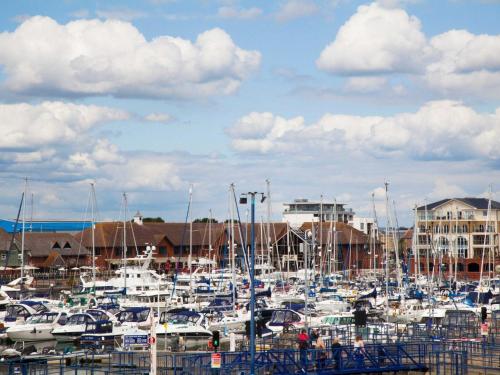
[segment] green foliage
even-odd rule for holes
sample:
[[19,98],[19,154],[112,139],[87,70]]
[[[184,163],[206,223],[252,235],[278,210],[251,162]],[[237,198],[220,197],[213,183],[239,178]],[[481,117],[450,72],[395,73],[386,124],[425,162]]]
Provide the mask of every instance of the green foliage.
[[148,218],[143,218],[143,222],[146,223],[164,223],[165,221],[160,217],[153,218],[147,217]]

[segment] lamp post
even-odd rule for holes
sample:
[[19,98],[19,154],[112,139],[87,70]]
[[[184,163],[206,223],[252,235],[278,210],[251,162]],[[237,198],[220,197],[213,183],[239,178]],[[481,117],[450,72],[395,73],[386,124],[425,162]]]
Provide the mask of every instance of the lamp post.
[[250,289],[251,293],[250,300],[250,361],[251,359],[250,368],[250,375],[255,375],[255,356],[256,352],[255,343],[255,284],[254,286],[255,278],[255,195],[261,195],[261,204],[265,201],[266,197],[263,193],[253,192],[249,192],[240,196],[240,204],[247,204],[247,197],[250,196],[251,204],[251,239],[250,262]]

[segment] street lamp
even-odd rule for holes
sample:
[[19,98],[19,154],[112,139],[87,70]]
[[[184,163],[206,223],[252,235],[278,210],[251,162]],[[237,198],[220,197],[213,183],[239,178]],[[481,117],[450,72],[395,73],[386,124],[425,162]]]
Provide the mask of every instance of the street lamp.
[[253,192],[249,192],[245,194],[241,194],[240,199],[240,204],[247,204],[248,196],[250,196],[251,202],[251,240],[250,263],[250,289],[251,293],[250,300],[250,357],[251,361],[250,368],[250,375],[255,375],[255,356],[256,352],[255,343],[255,285],[254,287],[255,275],[255,196],[261,195],[260,203],[263,203],[267,197],[263,193]]

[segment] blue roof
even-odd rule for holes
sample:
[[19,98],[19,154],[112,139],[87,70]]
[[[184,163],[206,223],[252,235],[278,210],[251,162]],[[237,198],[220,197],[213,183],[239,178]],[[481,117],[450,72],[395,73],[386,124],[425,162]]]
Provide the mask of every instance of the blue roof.
[[[25,222],[25,232],[79,232],[91,226],[91,221],[57,221],[43,221]],[[0,228],[4,230],[8,233],[13,233],[15,225],[15,221],[11,220],[6,220],[0,219]],[[21,232],[22,228],[22,223],[18,221],[16,232]]]

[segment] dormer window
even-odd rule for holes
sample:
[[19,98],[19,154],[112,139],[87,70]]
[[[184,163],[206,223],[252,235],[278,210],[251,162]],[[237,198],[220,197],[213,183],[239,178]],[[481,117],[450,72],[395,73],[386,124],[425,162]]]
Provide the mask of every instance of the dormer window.
[[53,249],[61,249],[61,247],[58,242],[55,242],[52,248]]
[[70,246],[69,242],[66,242],[63,248],[66,249],[71,249],[71,244]]

